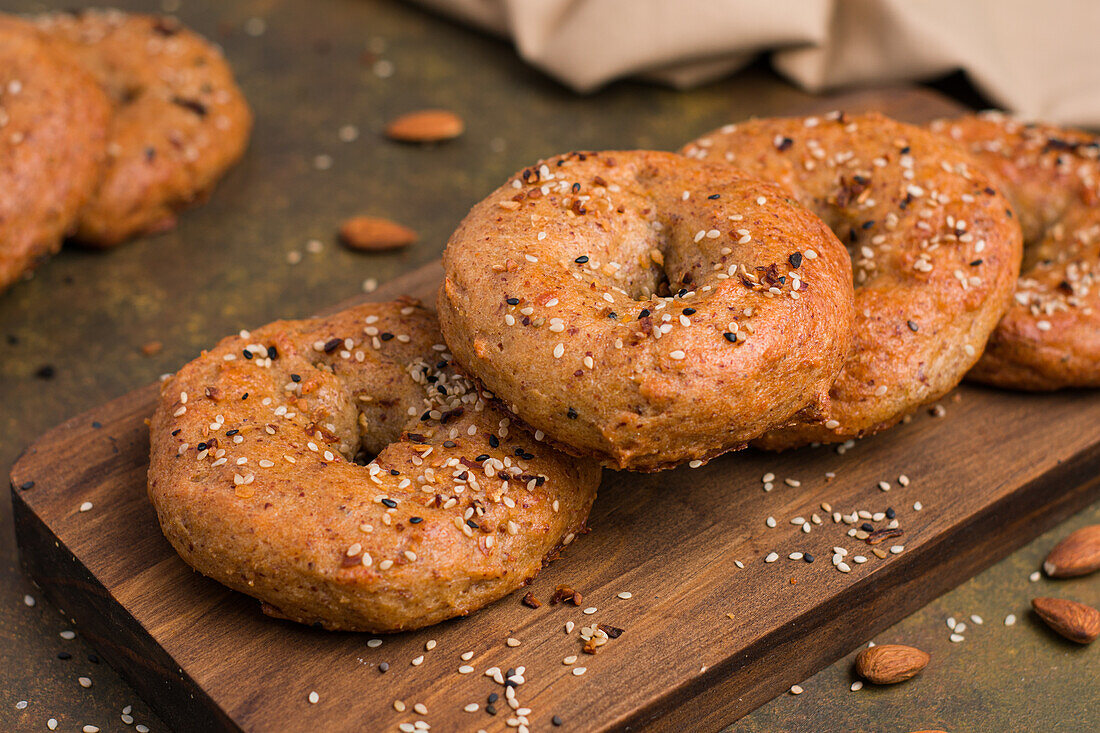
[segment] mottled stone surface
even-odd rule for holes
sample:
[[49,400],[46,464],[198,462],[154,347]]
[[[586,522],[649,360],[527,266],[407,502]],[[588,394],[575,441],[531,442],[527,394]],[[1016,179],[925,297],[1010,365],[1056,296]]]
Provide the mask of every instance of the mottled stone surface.
[[[677,147],[687,140],[730,119],[801,110],[815,101],[760,69],[688,93],[625,82],[588,97],[578,97],[524,66],[506,45],[399,4],[358,0],[255,0],[235,3],[181,0],[178,16],[222,44],[258,117],[251,150],[205,206],[183,215],[178,229],[103,253],[68,248],[31,279],[0,295],[0,466],[6,471],[20,450],[53,423],[156,379],[226,333],[281,317],[300,317],[357,292],[367,277],[381,282],[434,259],[466,210],[514,170],[544,155],[577,148]],[[1100,726],[1098,650],[1077,648],[1039,627],[1026,609],[1031,595],[1048,593],[1100,604],[1100,578],[1030,584],[1027,577],[1057,538],[1080,526],[1100,521],[1098,504],[883,634],[877,641],[912,643],[933,654],[924,674],[900,687],[849,692],[851,659],[843,660],[805,682],[802,696],[781,696],[733,727],[744,731],[1093,730]],[[89,661],[86,643],[59,638],[67,620],[44,600],[28,608],[23,594],[39,595],[19,570],[6,493],[0,506],[0,730],[41,730],[52,716],[67,731],[92,723],[105,731],[123,729],[120,711],[129,704],[137,721],[162,731],[163,725],[108,667]],[[387,216],[418,229],[421,241],[400,253],[365,255],[348,251],[333,240],[341,219],[359,213]],[[421,107],[445,107],[460,113],[469,125],[462,139],[428,148],[395,144],[379,136],[386,119]],[[951,644],[944,620],[949,614],[968,623],[965,643]],[[43,2],[7,0],[5,10],[41,10]],[[262,36],[245,33],[245,21],[258,16],[267,22]],[[359,128],[358,140],[341,143],[339,129],[350,124]],[[159,354],[145,357],[140,348],[151,341],[164,342]],[[159,3],[121,2],[128,9],[155,9]],[[392,76],[379,77],[377,61],[392,63]],[[329,170],[315,169],[318,155],[332,156]],[[1020,617],[1015,628],[1002,626],[1008,612]],[[322,242],[320,253],[307,252],[308,240]],[[973,612],[985,617],[980,628],[966,618]],[[288,264],[289,252],[301,252],[300,264]],[[93,680],[91,689],[77,684],[81,675]],[[36,376],[48,365],[54,377]]]

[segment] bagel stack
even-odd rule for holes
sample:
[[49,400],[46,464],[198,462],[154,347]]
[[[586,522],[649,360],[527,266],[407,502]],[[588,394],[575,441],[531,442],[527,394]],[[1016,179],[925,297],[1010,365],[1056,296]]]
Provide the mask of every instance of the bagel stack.
[[[1088,384],[1097,306],[1094,200],[1099,145],[1083,133],[1019,126],[996,117],[967,118],[920,129],[877,115],[836,115],[758,120],[722,128],[687,144],[680,155],[653,151],[574,152],[547,158],[519,171],[472,209],[447,243],[436,315],[411,302],[361,306],[324,319],[276,323],[225,341],[177,373],[165,386],[153,422],[149,491],[166,535],[193,567],[263,601],[268,614],[334,629],[406,630],[472,611],[516,589],[583,530],[603,467],[651,472],[704,462],[750,444],[770,450],[847,440],[884,430],[955,387],[964,376],[1029,389]],[[1013,310],[1059,324],[1027,357]],[[1024,278],[1020,278],[1025,234],[1030,246]]]

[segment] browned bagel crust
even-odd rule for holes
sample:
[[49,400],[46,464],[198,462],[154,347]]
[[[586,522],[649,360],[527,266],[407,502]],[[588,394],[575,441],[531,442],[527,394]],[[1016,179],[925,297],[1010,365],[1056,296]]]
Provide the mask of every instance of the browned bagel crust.
[[[185,561],[206,575],[265,602],[265,613],[331,629],[385,632],[416,628],[470,612],[524,585],[558,549],[582,531],[599,482],[599,467],[593,462],[569,458],[540,443],[479,397],[452,364],[433,315],[411,300],[359,306],[326,318],[278,322],[226,339],[165,382],[151,425],[151,460],[148,489],[164,533]],[[368,466],[352,462],[359,450],[378,453]]]
[[63,236],[73,227],[78,210],[93,192],[103,159],[110,104],[93,79],[76,63],[29,24],[11,16],[0,14],[0,289],[5,288],[60,248]]
[[91,10],[74,13],[53,13],[37,17],[38,27],[67,47],[96,78],[114,102],[107,161],[97,193],[81,212],[76,238],[89,245],[109,247],[135,235],[158,232],[175,226],[177,211],[205,199],[223,173],[241,157],[247,145],[252,121],[251,112],[220,50],[172,18],[123,13],[116,10]]
[[1100,387],[1100,139],[1089,133],[1046,125],[1024,124],[997,112],[935,122],[931,128],[967,148],[998,182],[1020,218],[1025,240],[1024,261],[1012,306],[998,325],[981,360],[967,375],[972,380],[1003,387],[1030,390],[1049,390],[1067,387]]
[[923,404],[936,400],[956,385],[981,354],[994,327],[1006,308],[1021,261],[1021,233],[1006,201],[971,157],[925,130],[875,114],[852,116],[835,113],[822,117],[754,120],[718,130],[686,146],[685,153],[695,158],[727,162],[751,174],[780,183],[820,217],[849,245],[855,272],[856,324],[852,354],[831,391],[831,400],[823,422],[798,424],[771,432],[757,443],[764,448],[781,449],[817,442],[838,442],[886,429]]
[[[664,152],[622,151],[560,155],[520,172],[473,209],[453,235],[444,254],[445,279],[439,294],[440,326],[457,359],[516,415],[572,453],[596,456],[618,469],[656,470],[691,461],[704,461],[733,449],[804,410],[818,410],[847,353],[852,319],[851,269],[846,251],[822,222],[773,185],[746,177],[726,166],[704,164]],[[671,297],[656,295],[666,274]]]

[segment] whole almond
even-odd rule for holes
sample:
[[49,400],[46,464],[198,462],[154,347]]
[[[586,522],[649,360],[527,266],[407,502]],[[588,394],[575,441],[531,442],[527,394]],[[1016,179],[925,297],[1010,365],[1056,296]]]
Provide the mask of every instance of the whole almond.
[[1055,631],[1069,640],[1082,644],[1090,643],[1100,636],[1100,611],[1084,604],[1074,601],[1056,598],[1040,597],[1032,600],[1032,607],[1042,620]]
[[414,230],[387,219],[365,216],[357,216],[345,220],[340,228],[340,238],[348,246],[354,249],[365,251],[378,251],[394,249],[406,246],[418,240]]
[[1100,523],[1078,529],[1060,542],[1050,551],[1042,567],[1048,576],[1059,578],[1081,576],[1100,570]]
[[856,657],[856,671],[863,679],[876,684],[894,684],[910,679],[921,671],[930,662],[930,656],[923,651],[906,645],[886,644],[865,649]]
[[386,128],[386,135],[392,139],[405,142],[435,142],[456,138],[464,132],[464,121],[453,112],[438,109],[417,111],[405,114],[391,121]]

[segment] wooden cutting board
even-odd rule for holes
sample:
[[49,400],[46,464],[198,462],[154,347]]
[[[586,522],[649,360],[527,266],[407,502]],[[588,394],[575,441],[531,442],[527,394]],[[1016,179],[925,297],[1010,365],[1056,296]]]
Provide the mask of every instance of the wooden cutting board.
[[[470,617],[367,645],[370,635],[326,633],[264,617],[255,601],[191,572],[162,537],[145,494],[148,428],[156,387],[151,385],[62,424],[26,450],[12,471],[14,518],[25,569],[99,651],[171,725],[181,730],[397,730],[398,724],[424,720],[435,730],[508,730],[504,691],[484,670],[526,667],[517,697],[536,730],[547,730],[558,715],[565,730],[716,730],[777,695],[1100,496],[1100,394],[1090,391],[1031,396],[965,386],[944,401],[942,418],[922,410],[908,423],[838,453],[835,448],[804,449],[776,455],[749,451],[716,460],[705,467],[647,475],[607,472],[590,521],[591,529],[535,580],[529,589],[545,603],[556,584],[567,584],[583,593],[583,604],[525,607],[519,592]],[[850,536],[823,505],[839,512],[894,510],[904,534],[873,547]],[[912,119],[946,111],[943,103],[911,93],[868,97],[844,107],[874,107]],[[410,293],[431,302],[441,272],[434,264],[390,284],[371,299]],[[596,623],[624,630],[595,656],[583,654],[579,628]],[[847,549],[851,573],[841,573],[830,561],[833,546]],[[500,695],[494,717],[484,710],[491,692]],[[788,559],[791,552],[812,553],[816,562]],[[764,491],[764,474],[775,473],[773,490]],[[881,560],[872,551],[903,547]],[[791,519],[805,518],[809,533]]]

